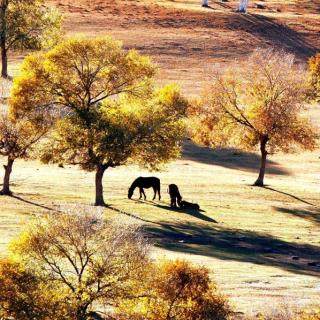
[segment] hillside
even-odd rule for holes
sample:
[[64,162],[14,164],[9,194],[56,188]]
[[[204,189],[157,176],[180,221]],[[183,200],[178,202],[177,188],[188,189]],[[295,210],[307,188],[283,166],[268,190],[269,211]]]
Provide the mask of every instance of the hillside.
[[[179,82],[187,93],[193,93],[198,92],[209,75],[208,71],[214,63],[226,64],[235,59],[242,59],[257,47],[266,47],[271,46],[294,53],[301,61],[305,61],[320,48],[320,21],[319,17],[320,5],[318,1],[249,1],[250,14],[242,15],[234,12],[238,1],[223,2],[219,1],[211,1],[211,9],[200,8],[200,0],[152,1],[139,1],[81,0],[77,1],[67,0],[62,1],[56,0],[52,2],[66,14],[65,27],[68,35],[76,33],[93,36],[97,35],[110,34],[123,41],[125,47],[138,49],[142,53],[151,55],[161,68],[160,79]],[[265,5],[266,9],[256,9],[257,2]]]

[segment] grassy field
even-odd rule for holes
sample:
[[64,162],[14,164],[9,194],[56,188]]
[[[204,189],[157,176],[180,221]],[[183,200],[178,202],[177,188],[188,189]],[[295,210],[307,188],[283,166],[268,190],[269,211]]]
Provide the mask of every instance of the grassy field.
[[[127,200],[127,188],[136,176],[151,174],[133,166],[110,169],[105,176],[105,196],[110,207],[104,210],[106,215],[126,220],[129,215],[142,226],[154,245],[153,253],[156,257],[185,258],[208,267],[224,293],[228,295],[237,311],[249,313],[265,309],[267,300],[269,306],[279,303],[304,304],[316,301],[320,293],[320,187],[320,150],[310,153],[272,156],[268,164],[267,187],[261,188],[251,187],[258,173],[259,157],[256,153],[239,152],[231,149],[211,150],[193,144],[186,139],[181,159],[171,164],[162,172],[154,174],[161,178],[163,199],[159,201],[149,201],[153,195],[147,191],[148,201]],[[158,79],[159,83],[170,81],[178,82],[186,94],[191,95],[198,93],[208,80],[214,64],[223,66],[247,55],[256,47],[274,46],[295,53],[302,63],[320,48],[320,36],[319,5],[314,1],[266,1],[267,9],[262,10],[255,8],[255,2],[251,1],[250,14],[240,15],[233,12],[237,1],[222,2],[211,1],[212,9],[201,9],[200,0],[170,1],[110,1],[94,0],[88,1],[54,0],[55,4],[66,14],[65,27],[67,35],[77,34],[96,35],[110,34],[122,40],[126,48],[136,48],[143,53],[151,55],[160,68]],[[18,234],[23,226],[33,217],[79,203],[86,206],[93,202],[94,175],[72,167],[45,166],[33,161],[17,161],[12,177],[14,197],[2,197],[0,207],[0,253],[5,256],[7,243]],[[178,184],[184,198],[201,204],[201,212],[170,210],[166,187],[170,183]],[[16,55],[10,61],[11,74],[16,74],[23,55]],[[320,128],[320,107],[314,107],[309,114]]]

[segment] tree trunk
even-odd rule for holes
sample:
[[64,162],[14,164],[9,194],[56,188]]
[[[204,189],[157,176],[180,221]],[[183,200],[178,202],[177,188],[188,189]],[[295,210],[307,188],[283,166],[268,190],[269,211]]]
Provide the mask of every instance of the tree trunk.
[[86,320],[88,317],[87,312],[87,308],[85,307],[78,307],[76,314],[76,320]]
[[8,78],[8,62],[7,51],[6,42],[7,30],[6,13],[8,6],[8,0],[2,0],[1,3],[1,32],[0,36],[1,56],[1,60],[2,64],[1,75],[2,78]]
[[108,166],[107,165],[99,164],[97,167],[97,169],[95,177],[96,197],[95,200],[95,206],[106,206],[103,196],[103,181],[102,183],[104,173]]
[[1,38],[1,63],[2,61],[1,67],[2,65],[1,73],[1,77],[7,79],[8,77],[8,64],[7,51],[5,47],[5,41],[3,45],[3,42]]
[[264,186],[264,179],[266,164],[267,157],[268,151],[267,153],[266,146],[267,144],[269,139],[267,136],[263,136],[260,140],[261,161],[259,175],[254,185],[257,186]]
[[12,167],[14,162],[14,159],[8,158],[7,165],[4,165],[5,173],[3,183],[3,187],[0,193],[0,194],[5,195],[12,195],[12,193],[10,190],[10,176],[12,171]]

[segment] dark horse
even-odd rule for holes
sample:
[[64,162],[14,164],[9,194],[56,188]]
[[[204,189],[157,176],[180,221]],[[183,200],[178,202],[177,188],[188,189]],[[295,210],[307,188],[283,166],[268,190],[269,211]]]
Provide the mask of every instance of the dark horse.
[[175,184],[170,184],[168,187],[168,192],[170,196],[171,202],[170,206],[173,208],[177,208],[177,202],[179,206],[182,199],[182,195],[181,197],[178,186]]
[[153,201],[156,197],[157,192],[158,194],[159,200],[161,199],[160,190],[160,179],[155,177],[138,177],[132,184],[129,189],[128,192],[128,198],[131,199],[134,192],[135,188],[139,188],[140,194],[140,199],[142,198],[142,194],[144,196],[144,200],[146,200],[146,196],[144,190],[144,188],[148,188],[152,187],[154,191],[154,194]]

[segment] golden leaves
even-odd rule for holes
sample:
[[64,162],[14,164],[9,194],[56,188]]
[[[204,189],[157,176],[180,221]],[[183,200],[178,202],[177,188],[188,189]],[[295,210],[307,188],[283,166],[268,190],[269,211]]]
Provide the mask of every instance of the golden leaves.
[[258,144],[261,136],[268,136],[270,148],[272,152],[279,150],[286,152],[292,151],[297,146],[306,149],[312,149],[315,145],[316,133],[309,121],[301,119],[301,114],[305,108],[307,87],[305,74],[300,66],[296,66],[292,55],[272,50],[262,50],[258,49],[247,60],[220,74],[215,75],[214,80],[204,92],[200,103],[189,112],[196,117],[192,130],[195,140],[211,146],[220,145],[229,145],[252,149]]

